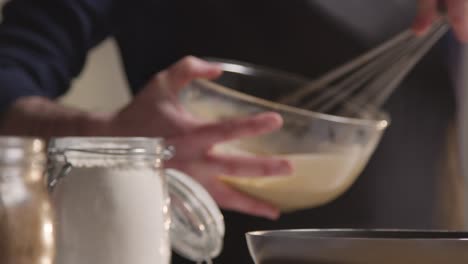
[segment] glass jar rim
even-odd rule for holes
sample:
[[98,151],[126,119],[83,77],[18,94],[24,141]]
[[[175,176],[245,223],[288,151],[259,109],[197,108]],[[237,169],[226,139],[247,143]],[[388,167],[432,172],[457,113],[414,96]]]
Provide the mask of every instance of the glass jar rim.
[[137,157],[148,157],[167,160],[171,158],[174,154],[174,149],[170,146],[166,146],[164,138],[134,137],[61,137],[59,138],[52,138],[49,144],[48,153],[50,155],[63,155],[70,152],[79,153],[83,155],[104,155],[109,158],[110,157],[122,158],[126,156]]

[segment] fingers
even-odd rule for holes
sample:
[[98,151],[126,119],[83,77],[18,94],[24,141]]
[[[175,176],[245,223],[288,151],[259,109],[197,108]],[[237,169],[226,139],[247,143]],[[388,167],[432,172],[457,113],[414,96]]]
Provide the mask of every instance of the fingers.
[[213,154],[209,153],[205,158],[206,164],[211,169],[213,174],[220,175],[238,176],[247,177],[261,177],[268,176],[289,175],[293,172],[292,166],[288,160],[275,158],[274,158],[231,156],[226,156]]
[[438,1],[440,0],[418,0],[418,12],[415,20],[412,27],[416,34],[421,35],[425,33],[428,29],[434,20],[437,18],[438,14]]
[[293,171],[292,165],[289,160],[269,157],[257,157],[227,156],[209,153],[199,159],[180,159],[180,155],[173,159],[166,162],[166,166],[184,171],[185,171],[189,174],[194,174],[190,172],[195,172],[198,174],[202,174],[204,178],[214,175],[214,177],[218,177],[222,175],[229,176],[252,177],[285,176],[290,175]]
[[468,0],[447,0],[447,9],[449,20],[453,28],[458,39],[463,42],[468,42]]
[[213,197],[218,204],[224,209],[231,210],[238,212],[260,217],[264,217],[273,220],[278,219],[280,215],[279,209],[267,203],[254,198],[235,190],[232,188],[222,183],[220,183],[215,190],[210,192]]
[[222,74],[222,69],[216,64],[205,61],[192,56],[187,56],[176,63],[161,74],[166,74],[168,84],[178,90],[182,88],[186,85],[193,80],[198,78],[213,79],[218,77]]
[[175,168],[186,173],[202,184],[204,188],[208,191],[217,204],[224,209],[236,211],[238,212],[271,219],[277,219],[279,216],[279,209],[268,203],[257,199],[234,189],[220,180],[219,177],[219,173],[213,173],[210,168],[211,167],[201,163],[189,163],[181,161],[170,161],[167,164],[169,168]]
[[463,42],[468,42],[468,0],[418,0],[418,13],[412,27],[416,34],[421,35],[425,33],[429,28],[438,15],[438,7],[439,1],[443,1],[447,8],[447,16],[452,27],[458,39]]
[[263,113],[252,117],[233,119],[221,122],[201,126],[190,134],[191,138],[195,139],[190,143],[194,146],[201,147],[210,147],[217,143],[223,142],[244,137],[256,136],[274,131],[282,126],[283,121],[280,115],[276,113]]
[[220,173],[213,173],[210,166],[204,163],[197,163],[180,161],[170,161],[166,164],[171,168],[175,168],[185,172],[203,185],[220,207],[224,209],[236,211],[238,212],[271,219],[278,219],[280,212],[277,208],[266,202],[257,199],[234,189],[225,183],[220,181],[219,177]]
[[155,75],[151,81],[147,85],[147,90],[151,94],[156,96],[156,100],[171,98],[173,102],[177,101],[176,99],[178,92],[192,81],[199,78],[212,79],[219,77],[222,73],[222,69],[219,65],[202,60],[192,56],[187,56],[174,64],[167,69],[162,71]]

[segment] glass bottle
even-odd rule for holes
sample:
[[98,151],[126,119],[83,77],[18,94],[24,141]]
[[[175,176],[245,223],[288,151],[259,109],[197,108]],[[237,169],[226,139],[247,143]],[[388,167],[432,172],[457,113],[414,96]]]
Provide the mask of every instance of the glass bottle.
[[0,137],[0,263],[5,264],[52,264],[54,259],[54,237],[53,214],[44,178],[44,174],[46,162],[45,145],[42,140],[30,138]]

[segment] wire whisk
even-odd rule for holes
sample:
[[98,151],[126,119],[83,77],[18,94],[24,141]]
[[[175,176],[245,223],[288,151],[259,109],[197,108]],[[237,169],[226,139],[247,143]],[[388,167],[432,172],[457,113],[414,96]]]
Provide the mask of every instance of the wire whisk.
[[448,30],[449,26],[445,18],[440,18],[431,27],[425,35],[416,37],[411,30],[406,30],[377,47],[331,71],[314,81],[279,99],[280,103],[296,106],[318,112],[353,117],[361,117],[366,112],[379,110],[393,92],[421,59]]

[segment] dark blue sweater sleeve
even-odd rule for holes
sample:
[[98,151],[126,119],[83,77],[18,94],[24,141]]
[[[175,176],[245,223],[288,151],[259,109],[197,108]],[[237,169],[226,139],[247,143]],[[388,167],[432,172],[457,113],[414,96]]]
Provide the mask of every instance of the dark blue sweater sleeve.
[[88,51],[111,33],[112,0],[12,0],[4,6],[2,21],[0,25],[0,113],[4,111],[10,104],[20,97],[37,95],[51,98],[55,98],[65,93],[69,87],[72,79],[78,75],[82,69]]

